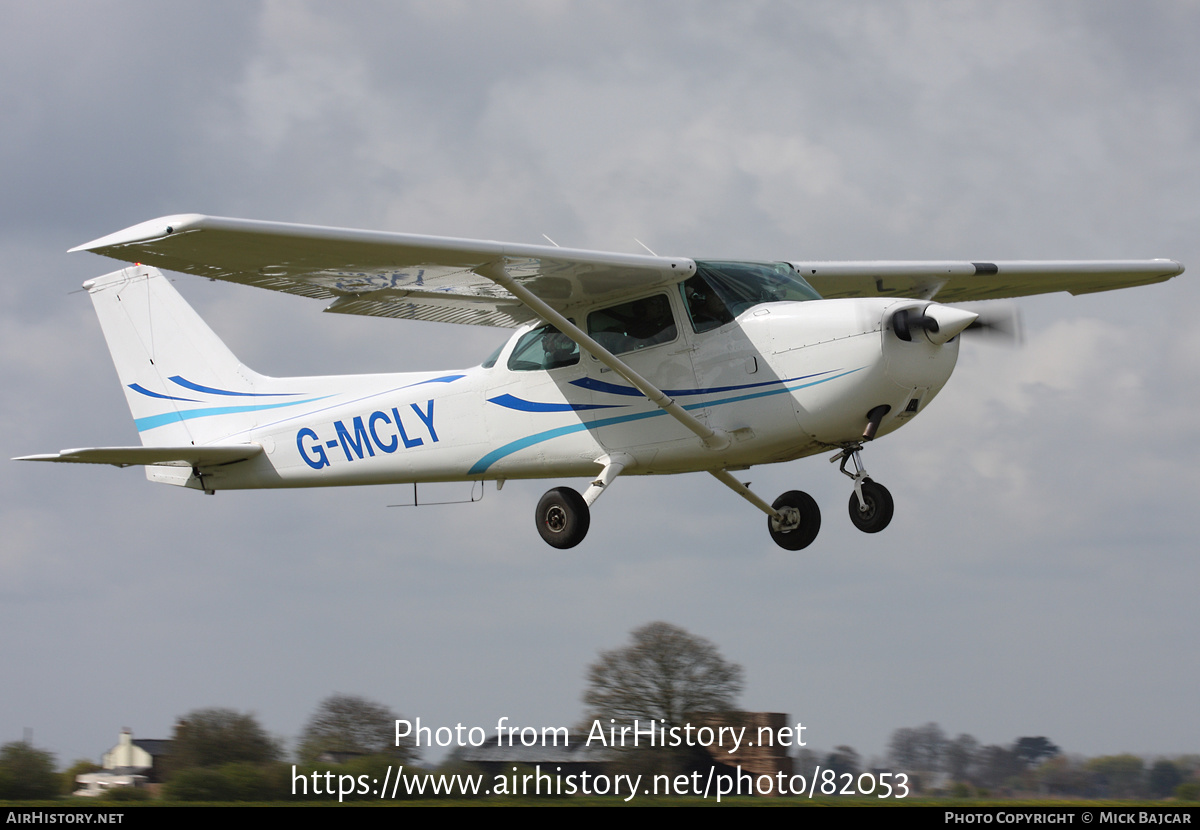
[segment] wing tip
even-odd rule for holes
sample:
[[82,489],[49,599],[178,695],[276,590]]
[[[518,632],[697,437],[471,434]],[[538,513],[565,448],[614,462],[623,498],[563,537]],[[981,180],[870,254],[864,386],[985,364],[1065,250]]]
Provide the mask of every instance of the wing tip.
[[181,231],[199,229],[208,217],[200,214],[178,214],[156,218],[140,223],[68,249],[68,253],[87,251],[95,252],[110,248],[116,248],[135,243],[141,243],[165,237]]

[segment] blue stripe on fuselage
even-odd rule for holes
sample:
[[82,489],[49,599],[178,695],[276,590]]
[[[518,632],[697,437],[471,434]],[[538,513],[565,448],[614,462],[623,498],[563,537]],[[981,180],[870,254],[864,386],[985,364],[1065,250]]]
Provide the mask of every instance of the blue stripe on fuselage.
[[[533,445],[587,429],[594,429],[666,415],[665,410],[657,409],[644,412],[613,417],[590,422],[573,424],[533,434],[504,445],[484,455],[468,470],[468,475],[476,475],[484,473],[498,460]],[[681,408],[688,410],[716,406],[785,393],[831,381],[861,370],[861,367],[817,380],[764,391],[705,402],[692,403]],[[726,387],[731,388],[749,388],[765,384],[754,384],[743,387]],[[798,380],[817,376],[810,375]]]
[[322,400],[323,396],[305,400],[285,402],[281,403],[238,406],[216,407],[171,412],[135,419],[135,425],[139,433],[172,423],[199,418],[274,409],[299,405]]

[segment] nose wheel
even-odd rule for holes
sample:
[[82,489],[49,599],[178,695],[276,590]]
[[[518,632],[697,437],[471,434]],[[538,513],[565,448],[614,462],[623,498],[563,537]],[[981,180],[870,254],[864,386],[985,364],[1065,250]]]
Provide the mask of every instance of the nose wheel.
[[[890,492],[884,487],[869,479],[863,479],[856,488],[856,492],[851,494],[849,502],[849,515],[854,526],[864,533],[877,533],[887,527],[893,517],[894,505]],[[862,496],[861,500],[857,490],[861,490]]]
[[[849,501],[849,515],[854,526],[864,533],[877,533],[886,528],[892,519],[894,508],[893,499],[888,489],[870,479],[861,460],[861,443],[849,446],[831,458],[831,462],[840,460],[840,472],[854,480],[854,490]],[[853,473],[846,469],[849,462],[853,463],[855,471]]]

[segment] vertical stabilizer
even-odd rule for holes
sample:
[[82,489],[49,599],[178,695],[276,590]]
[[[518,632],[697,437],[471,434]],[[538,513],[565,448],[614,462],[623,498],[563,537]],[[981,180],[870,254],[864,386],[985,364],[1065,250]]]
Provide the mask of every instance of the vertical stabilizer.
[[89,281],[83,285],[89,291],[143,445],[148,446],[176,446],[208,444],[255,426],[260,411],[289,396],[268,393],[264,378],[243,365],[156,268],[136,265]]

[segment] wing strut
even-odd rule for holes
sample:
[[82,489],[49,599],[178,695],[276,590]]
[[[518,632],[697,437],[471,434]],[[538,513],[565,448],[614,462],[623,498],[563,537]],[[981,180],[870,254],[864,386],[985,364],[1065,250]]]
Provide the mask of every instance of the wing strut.
[[710,474],[773,519],[781,520],[784,518],[781,512],[766,502],[726,470],[709,470]]
[[502,262],[492,262],[472,270],[499,284],[524,304],[605,365],[617,373],[640,391],[652,402],[700,437],[705,447],[712,450],[722,450],[730,444],[730,438],[724,431],[712,429],[679,406],[676,402],[549,305],[507,275]]

